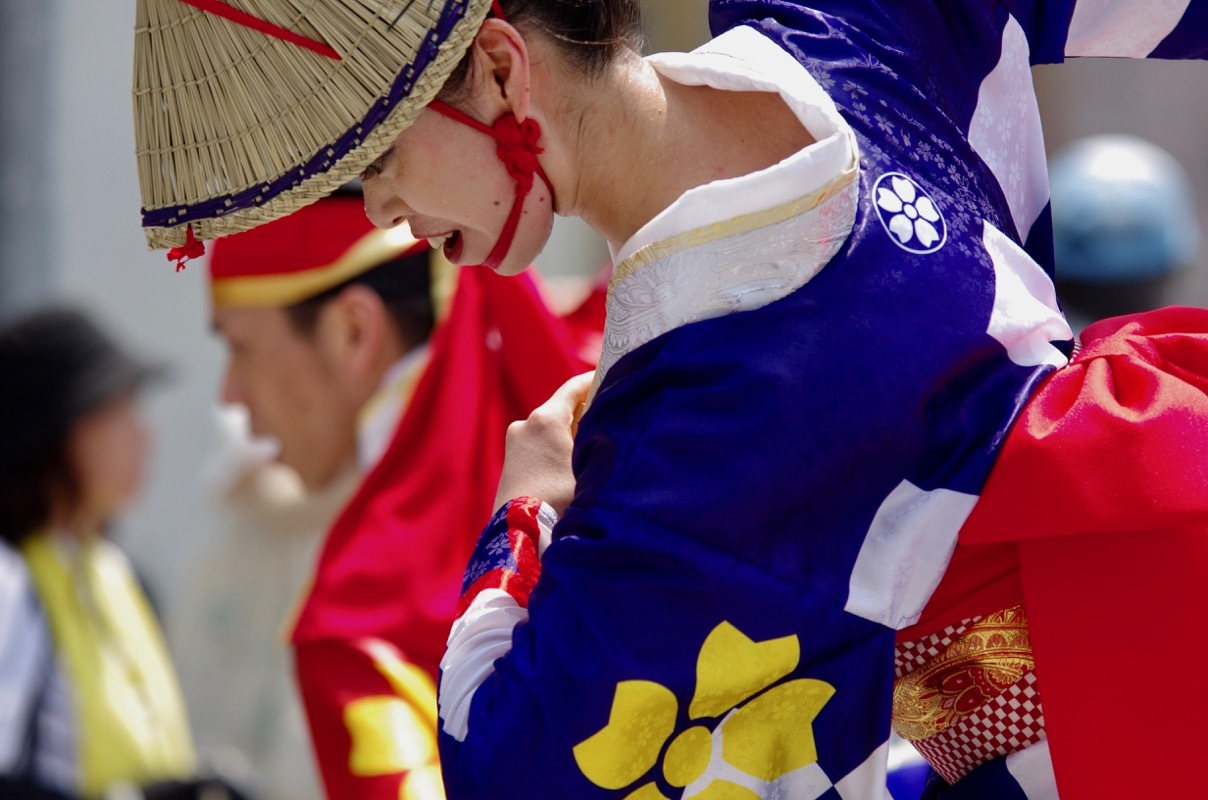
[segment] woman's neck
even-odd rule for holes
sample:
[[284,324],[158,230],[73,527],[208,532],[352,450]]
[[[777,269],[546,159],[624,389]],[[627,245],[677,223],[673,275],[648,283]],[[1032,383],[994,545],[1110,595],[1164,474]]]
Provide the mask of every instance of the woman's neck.
[[688,190],[718,180],[742,176],[772,166],[815,141],[777,94],[758,92],[736,92],[679,84],[663,76],[635,54],[619,59],[608,74],[579,84],[581,96],[572,98],[572,107],[580,109],[573,129],[561,131],[570,162],[564,172],[571,190],[564,196],[559,186],[559,213],[579,216],[615,246],[619,246]]
[[48,525],[49,529],[57,531],[83,539],[99,536],[105,525],[104,521],[96,518],[92,515],[80,510],[58,507],[52,513]]

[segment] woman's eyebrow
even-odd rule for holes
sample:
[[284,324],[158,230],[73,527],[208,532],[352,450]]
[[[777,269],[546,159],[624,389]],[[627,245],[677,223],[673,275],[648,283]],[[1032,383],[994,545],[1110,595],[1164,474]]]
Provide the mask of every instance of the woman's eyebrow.
[[377,175],[381,173],[384,168],[385,161],[392,155],[395,149],[394,145],[392,145],[360,173],[360,177],[362,182],[372,175]]

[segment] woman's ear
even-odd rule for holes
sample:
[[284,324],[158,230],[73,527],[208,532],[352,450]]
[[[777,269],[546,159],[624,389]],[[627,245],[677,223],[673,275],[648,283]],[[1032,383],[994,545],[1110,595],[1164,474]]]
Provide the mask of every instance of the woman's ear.
[[500,116],[510,112],[522,123],[529,114],[531,90],[530,53],[527,43],[518,30],[506,21],[491,18],[486,20],[476,37],[473,46],[475,90],[470,101],[472,105],[482,104],[476,111],[483,113],[487,124],[493,124]]

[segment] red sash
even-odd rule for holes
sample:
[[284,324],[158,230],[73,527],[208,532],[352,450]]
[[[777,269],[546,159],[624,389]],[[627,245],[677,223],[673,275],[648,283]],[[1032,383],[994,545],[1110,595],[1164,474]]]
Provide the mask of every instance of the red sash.
[[1018,542],[1026,605],[1058,787],[1063,800],[1110,797],[1195,797],[1203,793],[1198,768],[1208,697],[1200,685],[1208,658],[1208,638],[1201,629],[1208,614],[1208,310],[1170,307],[1146,314],[1105,320],[1086,330],[1084,351],[1040,388],[1012,429],[981,498],[961,533],[962,545]]

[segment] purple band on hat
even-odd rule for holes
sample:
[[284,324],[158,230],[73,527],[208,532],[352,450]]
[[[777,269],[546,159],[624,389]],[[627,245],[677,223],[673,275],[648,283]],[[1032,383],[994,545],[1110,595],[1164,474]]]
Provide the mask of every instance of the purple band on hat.
[[398,103],[409,96],[417,79],[423,74],[466,11],[468,0],[446,0],[437,25],[426,34],[413,62],[401,68],[388,95],[375,102],[365,117],[330,145],[325,146],[301,167],[291,170],[272,182],[194,204],[152,210],[142,209],[142,227],[175,227],[199,220],[219,218],[236,211],[259,206],[296,187],[305,181],[328,170],[334,164],[360,145],[366,133],[382,122]]

